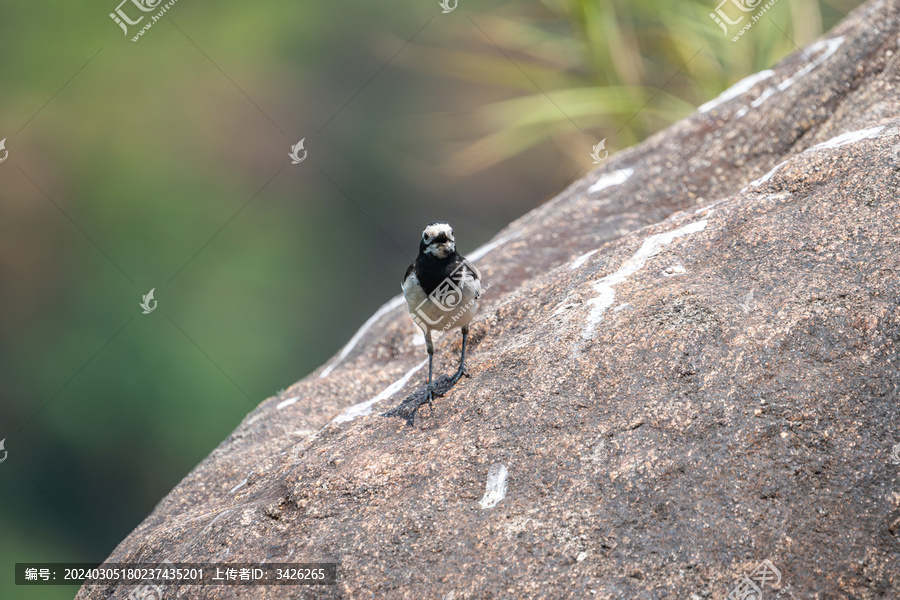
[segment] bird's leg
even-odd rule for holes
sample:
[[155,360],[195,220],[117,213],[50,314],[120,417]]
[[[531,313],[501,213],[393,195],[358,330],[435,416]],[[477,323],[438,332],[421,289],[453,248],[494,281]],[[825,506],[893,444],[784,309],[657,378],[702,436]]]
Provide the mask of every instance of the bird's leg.
[[468,326],[462,327],[462,347],[460,363],[458,370],[451,379],[451,384],[455,384],[462,376],[466,374],[465,369],[465,354],[467,342],[468,330]]
[[433,362],[434,348],[430,330],[425,332],[426,346],[429,358],[429,368],[427,392],[426,399],[427,397],[426,403],[431,405],[434,396],[433,379]]

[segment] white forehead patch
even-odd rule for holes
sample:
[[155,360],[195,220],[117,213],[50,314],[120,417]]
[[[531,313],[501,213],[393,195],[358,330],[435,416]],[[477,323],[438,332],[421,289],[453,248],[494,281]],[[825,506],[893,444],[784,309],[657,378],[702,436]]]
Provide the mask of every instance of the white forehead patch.
[[452,229],[449,224],[443,223],[437,223],[426,227],[423,233],[423,237],[427,236],[432,239],[444,232],[450,240],[454,240]]

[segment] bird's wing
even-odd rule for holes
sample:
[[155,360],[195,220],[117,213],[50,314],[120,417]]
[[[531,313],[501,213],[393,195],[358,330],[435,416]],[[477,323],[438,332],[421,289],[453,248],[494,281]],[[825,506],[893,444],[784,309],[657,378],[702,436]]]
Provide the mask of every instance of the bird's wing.
[[471,261],[464,259],[467,265],[472,272],[473,278],[477,288],[475,297],[477,301],[483,294],[483,290],[481,284],[481,276],[480,272]]
[[415,267],[415,262],[412,262],[407,269],[401,282],[401,284],[405,282],[409,277],[412,272],[414,271]]
[[481,280],[481,276],[480,272],[474,264],[469,260],[464,257],[460,256],[460,262],[466,267],[467,271],[471,272],[473,278],[479,281]]

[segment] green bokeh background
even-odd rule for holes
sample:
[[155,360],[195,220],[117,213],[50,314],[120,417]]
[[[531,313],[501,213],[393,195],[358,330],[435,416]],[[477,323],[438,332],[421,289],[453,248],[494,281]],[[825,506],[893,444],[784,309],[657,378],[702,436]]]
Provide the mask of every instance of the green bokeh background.
[[[76,588],[18,588],[13,585],[14,562],[102,561],[182,477],[217,445],[256,404],[311,372],[333,355],[380,305],[399,292],[399,278],[416,251],[422,225],[437,218],[451,221],[463,253],[489,240],[495,232],[591,169],[590,146],[605,138],[611,155],[674,122],[739,79],[774,63],[831,27],[858,3],[854,1],[781,0],[735,44],[708,18],[715,1],[643,0],[468,2],[443,15],[437,0],[386,4],[348,0],[314,3],[181,0],[135,44],[108,18],[117,2],[1,2],[0,7],[0,132],[10,156],[0,167],[0,434],[10,455],[0,466],[0,598],[71,599]],[[304,137],[308,160],[292,166],[287,152]],[[154,287],[159,308],[144,316],[137,304]]]

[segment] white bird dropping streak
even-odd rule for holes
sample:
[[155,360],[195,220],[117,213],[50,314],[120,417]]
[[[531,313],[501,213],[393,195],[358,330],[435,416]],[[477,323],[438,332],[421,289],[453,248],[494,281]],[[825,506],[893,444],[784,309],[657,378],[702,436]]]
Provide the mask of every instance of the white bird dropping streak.
[[634,171],[632,168],[616,170],[616,172],[607,174],[601,177],[588,189],[588,193],[594,193],[613,186],[619,185],[630,178]]
[[614,286],[624,281],[630,276],[644,267],[648,259],[654,255],[663,247],[673,242],[676,238],[701,231],[707,226],[707,218],[668,232],[649,236],[643,243],[639,250],[615,272],[601,279],[592,285],[598,295],[587,302],[591,309],[588,319],[588,323],[583,333],[583,337],[587,340],[591,337],[596,326],[602,319],[605,312],[615,302],[615,293]]
[[787,79],[778,84],[776,87],[779,92],[786,90],[799,80],[821,64],[835,53],[843,43],[845,39],[843,35],[836,38],[817,41],[804,50],[803,54],[808,57],[821,51],[824,50],[821,55],[811,60],[809,64]]
[[[834,149],[866,139],[875,138],[885,128],[882,126],[850,132],[837,136],[825,142],[818,144],[806,149],[804,152],[810,152],[829,149]],[[760,185],[769,181],[781,167],[785,165],[788,161],[783,161],[774,167],[768,172],[760,178],[753,181],[746,187],[741,190],[741,192],[745,191],[751,187],[755,187]]]
[[280,410],[295,403],[299,400],[299,397],[290,397],[276,405],[276,410]]
[[885,128],[882,126],[846,133],[835,137],[825,142],[815,145],[805,151],[807,152],[828,149],[832,149],[857,142],[863,139],[868,139],[876,137]]
[[247,484],[249,479],[249,474],[248,476],[244,478],[244,480],[232,488],[229,492],[229,494],[233,494],[234,493],[238,490],[243,487]]
[[768,78],[774,75],[774,71],[770,70],[766,70],[753,74],[736,83],[722,93],[716,98],[702,105],[698,109],[698,113],[704,113],[709,111],[723,103],[740,95],[750,90],[755,84]]
[[785,165],[789,161],[784,161],[778,164],[765,174],[761,177],[753,181],[747,186],[740,191],[742,192],[752,187],[755,187],[769,181],[781,167]]
[[331,421],[337,423],[349,422],[360,416],[371,414],[373,405],[381,400],[388,398],[401,389],[415,373],[427,364],[428,360],[426,359],[420,363],[409,371],[401,378],[393,383],[375,397],[367,401],[357,404],[346,409]]
[[487,509],[492,508],[505,498],[507,487],[507,480],[508,472],[506,467],[502,464],[493,464],[489,470],[486,486],[486,491],[483,497],[479,502],[482,509]]
[[469,261],[474,262],[479,260],[498,246],[521,235],[522,231],[518,231],[503,237],[493,242],[486,243],[477,249],[466,255],[466,257]]
[[599,251],[595,249],[586,253],[581,255],[571,262],[569,266],[570,270],[575,270],[583,266],[588,259]]
[[366,332],[383,316],[393,310],[403,305],[405,301],[402,295],[398,295],[378,309],[374,315],[367,320],[364,324],[344,347],[337,358],[327,367],[320,373],[319,378],[325,378],[332,372],[355,347]]

